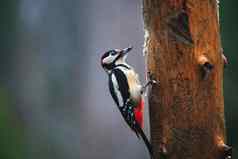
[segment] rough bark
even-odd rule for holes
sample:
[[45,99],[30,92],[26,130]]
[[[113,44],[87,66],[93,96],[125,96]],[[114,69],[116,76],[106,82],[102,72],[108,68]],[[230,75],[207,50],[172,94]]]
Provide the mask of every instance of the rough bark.
[[153,86],[150,92],[149,99],[150,113],[151,139],[154,150],[154,159],[158,159],[164,157],[170,159],[222,159],[228,158],[231,154],[231,149],[225,145],[224,107],[223,90],[223,65],[219,29],[219,24],[217,16],[217,4],[216,0],[143,0],[143,11],[145,27],[145,48],[144,52],[146,56],[147,66],[147,70],[159,81],[159,85]]

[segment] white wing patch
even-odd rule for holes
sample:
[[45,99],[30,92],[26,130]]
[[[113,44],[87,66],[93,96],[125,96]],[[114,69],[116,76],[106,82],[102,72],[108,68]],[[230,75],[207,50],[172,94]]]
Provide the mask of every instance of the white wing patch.
[[116,78],[114,74],[112,74],[112,78],[113,88],[118,100],[119,106],[122,107],[124,106],[122,105],[124,105],[122,96],[119,90],[119,86]]

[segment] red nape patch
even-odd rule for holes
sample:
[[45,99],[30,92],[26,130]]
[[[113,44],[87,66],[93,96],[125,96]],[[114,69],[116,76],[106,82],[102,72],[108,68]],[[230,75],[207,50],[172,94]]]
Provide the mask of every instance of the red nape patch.
[[143,127],[143,119],[144,105],[144,101],[142,100],[140,100],[139,104],[136,106],[134,110],[136,122],[137,121],[141,127],[142,129]]

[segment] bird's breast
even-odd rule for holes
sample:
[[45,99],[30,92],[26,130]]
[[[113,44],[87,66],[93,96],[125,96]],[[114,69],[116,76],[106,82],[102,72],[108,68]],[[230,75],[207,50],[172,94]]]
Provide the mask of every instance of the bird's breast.
[[138,76],[139,75],[132,70],[129,70],[127,73],[127,78],[129,87],[129,91],[132,99],[136,101],[134,102],[139,102],[141,98],[141,91],[142,87],[139,80]]

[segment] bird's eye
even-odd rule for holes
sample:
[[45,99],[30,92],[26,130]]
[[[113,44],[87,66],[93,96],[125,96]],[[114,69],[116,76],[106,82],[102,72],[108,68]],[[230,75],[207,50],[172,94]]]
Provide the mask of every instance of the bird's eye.
[[111,55],[113,56],[117,54],[117,52],[115,51],[111,51]]

